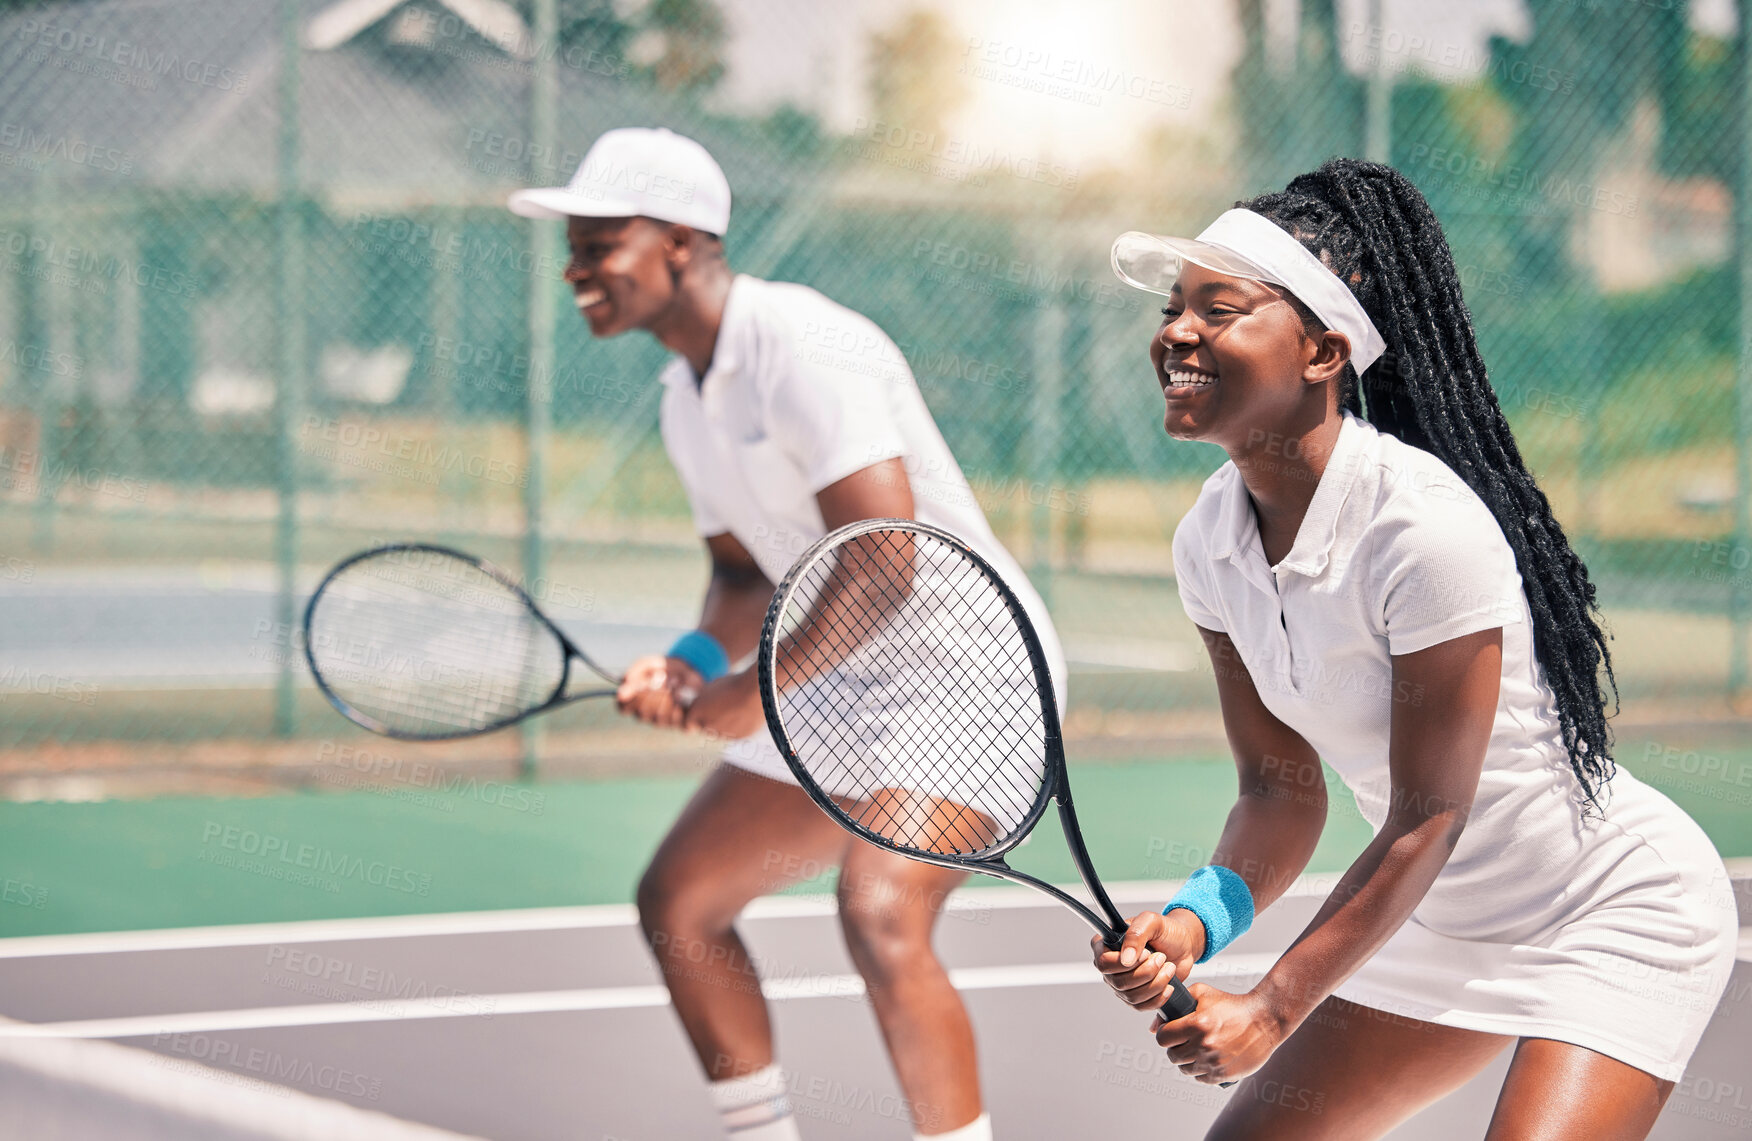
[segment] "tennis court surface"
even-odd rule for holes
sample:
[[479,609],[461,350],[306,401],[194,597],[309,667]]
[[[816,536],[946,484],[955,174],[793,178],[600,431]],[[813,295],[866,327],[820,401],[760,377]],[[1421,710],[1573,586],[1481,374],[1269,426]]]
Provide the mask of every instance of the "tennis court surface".
[[[715,1137],[716,1126],[699,1076],[626,904],[596,905],[22,937],[1,941],[0,1132],[8,1137],[293,1138],[585,1138],[612,1141]],[[1061,908],[1019,888],[971,886],[956,894],[937,941],[977,1025],[986,1093],[999,1137],[1070,1138],[1130,1129],[1151,1136],[1194,1136],[1231,1094],[1182,1079],[1147,1037],[1144,1020],[1109,998],[1087,965],[1085,930]],[[774,1008],[781,1051],[805,1138],[906,1138],[909,1108],[892,1079],[863,990],[841,946],[829,896],[772,896],[752,904],[743,925]],[[1752,930],[1744,931],[1734,976],[1692,1066],[1652,1136],[1673,1140],[1745,1137],[1752,1115],[1745,1059],[1752,1055]],[[1247,987],[1306,922],[1333,879],[1313,875],[1200,976],[1218,986]],[[1507,1054],[1471,1084],[1393,1135],[1436,1140],[1481,1136]],[[1124,912],[1160,904],[1173,884],[1127,881],[1113,892]],[[1260,1092],[1319,1113],[1322,1091],[1275,1088]],[[1752,861],[1734,860],[1743,922],[1750,913]]]

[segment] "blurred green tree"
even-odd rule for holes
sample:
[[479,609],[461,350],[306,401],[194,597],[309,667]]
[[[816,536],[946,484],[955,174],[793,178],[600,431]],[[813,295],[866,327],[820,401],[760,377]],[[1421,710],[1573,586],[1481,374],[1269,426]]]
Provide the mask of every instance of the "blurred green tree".
[[1237,127],[1237,154],[1246,185],[1255,192],[1282,186],[1294,174],[1315,168],[1327,158],[1339,154],[1360,155],[1363,142],[1364,80],[1350,74],[1342,62],[1334,0],[1305,0],[1300,6],[1290,58],[1273,62],[1267,43],[1268,33],[1264,0],[1236,0],[1243,39],[1242,52],[1231,75]]
[[946,18],[934,9],[912,8],[887,30],[873,32],[868,44],[869,82],[873,116],[879,122],[904,124],[911,129],[934,134],[942,131],[945,118],[969,98],[965,83],[956,69],[962,41]]
[[722,52],[728,33],[722,13],[712,0],[654,0],[642,17],[643,36],[652,38],[656,44],[655,58],[648,68],[651,77],[664,91],[698,93],[709,91],[722,79],[725,69]]
[[[1533,32],[1524,44],[1493,36],[1490,46],[1489,79],[1517,113],[1513,137],[1504,156],[1507,165],[1543,185],[1593,181],[1605,145],[1626,128],[1632,112],[1642,100],[1670,101],[1686,62],[1687,0],[1660,4],[1604,5],[1563,0],[1526,0]],[[1539,209],[1512,211],[1506,216],[1526,271],[1538,284],[1571,277],[1567,254],[1569,231],[1578,206],[1571,196],[1543,194]]]
[[[623,58],[635,29],[618,14],[612,0],[557,0],[559,40],[563,49],[579,48],[615,58]],[[517,0],[519,10],[533,27],[534,21],[534,0]]]

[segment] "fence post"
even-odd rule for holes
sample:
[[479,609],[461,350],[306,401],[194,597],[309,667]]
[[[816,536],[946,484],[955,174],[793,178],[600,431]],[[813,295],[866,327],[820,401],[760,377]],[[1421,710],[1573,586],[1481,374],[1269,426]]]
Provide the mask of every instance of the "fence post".
[[[531,277],[528,284],[528,334],[530,339],[525,416],[527,482],[524,489],[525,523],[523,569],[526,586],[533,592],[546,573],[543,508],[555,356],[555,299],[553,284],[535,270],[553,250],[558,240],[554,221],[537,219],[529,223]],[[558,23],[556,0],[536,0],[534,14],[534,48],[530,113],[531,155],[554,153],[556,130]],[[520,772],[523,779],[531,779],[538,770],[543,732],[537,720],[522,722]],[[529,167],[532,179],[536,173],[533,156]]]
[[276,557],[278,573],[277,621],[287,634],[287,651],[280,664],[275,697],[274,732],[277,737],[291,737],[296,723],[295,648],[297,577],[299,546],[299,468],[296,436],[306,380],[304,257],[300,192],[301,136],[300,105],[301,5],[295,0],[281,0],[279,5],[280,69],[275,225],[275,284],[277,317],[276,454],[278,509],[276,532]]
[[[436,345],[455,344],[462,339],[461,315],[463,308],[461,275],[464,267],[459,263],[453,271],[435,259],[430,272],[429,322]],[[436,436],[440,440],[461,429],[462,422],[457,415],[457,369],[437,360],[429,372],[429,396]],[[446,465],[439,475],[437,494],[442,532],[461,533],[459,517],[464,499],[465,474]],[[466,235],[467,216],[465,208],[440,205],[432,208],[430,215],[434,233],[442,233],[447,224],[458,235]]]
[[[1752,0],[1736,0],[1740,55],[1740,158],[1735,207],[1736,254],[1739,273],[1739,332],[1736,371],[1734,557],[1752,551]],[[1738,558],[1730,557],[1730,651],[1728,693],[1730,704],[1744,700],[1748,689],[1748,628],[1752,623],[1752,570],[1741,566]]]
[[[145,448],[138,432],[131,429],[147,406],[142,394],[143,304],[140,288],[122,285],[116,289],[113,314],[114,334],[111,364],[118,374],[118,391],[105,417],[114,425],[115,452],[119,467],[140,474],[148,470]],[[133,223],[116,226],[109,239],[131,265],[141,262],[139,235],[144,229],[140,204],[136,198],[132,209],[122,215]]]
[[[36,495],[31,540],[32,551],[46,554],[53,548],[61,483],[77,459],[71,458],[64,424],[76,396],[70,385],[53,372],[45,372],[37,385]],[[71,287],[64,274],[44,273],[37,288],[49,349],[57,359],[71,359],[76,355]],[[52,251],[66,238],[61,208],[65,192],[55,174],[44,172],[33,183],[37,196],[31,210],[33,237],[46,241]]]
[[[1752,1],[1736,0],[1740,61],[1739,172],[1734,194],[1735,252],[1739,273],[1739,311],[1735,382],[1735,440],[1734,553],[1752,550],[1752,426],[1752,215],[1752,114]],[[1730,642],[1727,693],[1730,705],[1738,701],[1748,684],[1747,629],[1752,603],[1742,579],[1746,572],[1735,569],[1730,557],[1729,598]]]
[[[1378,48],[1374,52],[1373,66],[1369,70],[1366,92],[1365,157],[1371,161],[1386,164],[1391,162],[1391,102],[1392,80],[1386,69],[1385,52]],[[1371,39],[1380,40],[1383,0],[1369,0],[1369,30],[1365,37],[1365,44]]]
[[[1024,506],[1030,506],[1030,559],[1033,583],[1045,601],[1051,602],[1053,527],[1050,512],[1053,485],[1062,475],[1062,435],[1060,424],[1066,312],[1057,299],[1044,294],[1045,305],[1034,319],[1031,342],[1032,389],[1027,434],[1027,458],[1021,467],[1032,485],[1023,487]],[[1053,261],[1054,271],[1061,262]]]

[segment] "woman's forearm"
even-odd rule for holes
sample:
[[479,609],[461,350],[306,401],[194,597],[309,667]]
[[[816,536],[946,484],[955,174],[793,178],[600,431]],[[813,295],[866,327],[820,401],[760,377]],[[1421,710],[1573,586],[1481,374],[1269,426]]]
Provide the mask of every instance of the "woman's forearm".
[[1392,781],[1386,817],[1377,835],[1350,867],[1315,918],[1256,988],[1289,1029],[1295,1027],[1382,946],[1414,912],[1448,861],[1470,815],[1492,729],[1501,681],[1501,629],[1490,629],[1393,658],[1395,692],[1443,693],[1444,701],[1395,705],[1389,759]]
[[1231,810],[1210,862],[1229,868],[1242,878],[1253,896],[1255,911],[1262,911],[1283,894],[1305,868],[1323,832],[1327,806],[1324,785],[1290,787],[1275,782],[1243,795]]
[[1347,871],[1312,922],[1254,990],[1266,998],[1288,1032],[1301,1023],[1330,993],[1375,953],[1411,915],[1447,861],[1463,825],[1463,813],[1444,813],[1400,824],[1390,820]]

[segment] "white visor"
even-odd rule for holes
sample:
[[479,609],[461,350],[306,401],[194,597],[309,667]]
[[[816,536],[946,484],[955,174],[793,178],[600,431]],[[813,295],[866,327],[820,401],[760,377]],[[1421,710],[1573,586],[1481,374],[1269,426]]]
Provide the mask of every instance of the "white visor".
[[1194,240],[1133,231],[1122,234],[1112,246],[1112,265],[1117,275],[1132,286],[1162,295],[1169,295],[1188,261],[1227,276],[1244,277],[1283,287],[1308,307],[1328,329],[1341,333],[1350,344],[1352,365],[1360,375],[1385,352],[1385,342],[1353,292],[1312,253],[1272,221],[1246,209],[1227,210]]

